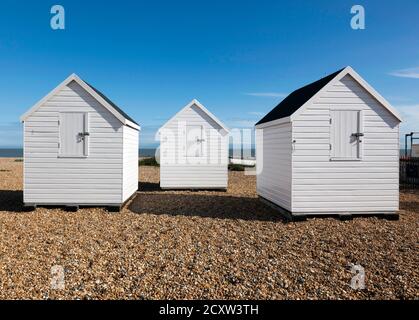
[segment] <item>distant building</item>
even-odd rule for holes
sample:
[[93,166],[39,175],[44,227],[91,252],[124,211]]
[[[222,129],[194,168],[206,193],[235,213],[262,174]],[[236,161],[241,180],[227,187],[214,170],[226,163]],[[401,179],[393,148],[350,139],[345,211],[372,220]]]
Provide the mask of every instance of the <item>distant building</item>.
[[172,118],[162,127],[159,129],[160,143],[160,186],[164,189],[226,189],[228,182],[228,163],[229,129],[202,105],[197,100],[193,100]]

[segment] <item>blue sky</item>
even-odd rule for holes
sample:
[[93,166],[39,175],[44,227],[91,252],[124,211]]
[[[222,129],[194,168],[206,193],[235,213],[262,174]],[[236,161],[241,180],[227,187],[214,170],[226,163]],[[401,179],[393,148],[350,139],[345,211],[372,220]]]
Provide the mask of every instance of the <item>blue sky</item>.
[[[0,147],[18,147],[22,145],[21,127],[18,117],[73,72],[98,88],[142,125],[142,146],[155,145],[154,132],[169,118],[195,97],[231,128],[250,127],[294,89],[349,64],[401,112],[406,121],[402,127],[402,133],[415,129],[419,132],[419,2],[406,0],[397,3],[386,1],[243,1],[84,1],[17,1],[1,0],[0,8]],[[66,30],[52,30],[50,26],[50,9],[55,3],[64,6],[66,13]],[[350,26],[351,6],[362,3],[366,12],[366,30],[353,30]]]

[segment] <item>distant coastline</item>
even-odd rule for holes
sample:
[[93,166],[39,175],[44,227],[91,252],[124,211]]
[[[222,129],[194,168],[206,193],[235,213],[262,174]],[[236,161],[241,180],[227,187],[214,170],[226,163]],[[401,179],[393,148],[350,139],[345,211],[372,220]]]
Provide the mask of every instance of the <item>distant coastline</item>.
[[[23,156],[23,149],[21,148],[0,148],[0,158],[22,158]],[[154,157],[156,152],[156,148],[140,148],[139,152],[139,156],[142,157]],[[255,157],[255,151],[253,147],[252,149],[248,150],[243,150],[243,157],[235,155],[235,158],[252,159]],[[233,149],[230,148],[229,153],[231,158],[233,155]],[[236,150],[235,153],[239,152],[240,153],[241,152]]]
[[4,149],[0,149],[0,158],[19,158],[23,157],[23,149],[19,149],[5,148]]

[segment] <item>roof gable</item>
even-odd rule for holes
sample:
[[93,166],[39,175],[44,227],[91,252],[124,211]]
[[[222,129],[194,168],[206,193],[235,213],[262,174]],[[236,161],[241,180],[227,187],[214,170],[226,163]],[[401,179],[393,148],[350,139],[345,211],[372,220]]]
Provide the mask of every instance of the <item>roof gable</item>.
[[306,106],[315,99],[316,99],[323,90],[334,82],[338,81],[348,74],[353,77],[355,81],[356,81],[378,101],[395,117],[400,121],[402,120],[400,116],[396,110],[376,91],[361,77],[350,67],[346,67],[323,78],[301,88],[296,90],[289,95],[263,118],[255,125],[257,126],[280,119],[289,117],[291,122],[298,114],[303,112]]
[[312,83],[298,89],[294,91],[290,94],[255,125],[257,125],[290,116],[308,101],[328,83],[340,73],[344,69],[342,69],[334,73]]
[[89,86],[100,96],[108,103],[125,118],[130,121],[138,125],[133,119],[120,108],[107,97],[101,92],[90,84],[86,82],[87,85]]
[[187,109],[191,108],[194,106],[198,107],[198,108],[211,118],[219,127],[227,133],[230,131],[224,124],[207,109],[198,101],[198,100],[194,99],[192,101],[183,108],[165,123],[159,130],[159,131],[163,129],[170,123],[174,120],[182,113]]
[[132,127],[140,131],[140,126],[130,117],[121,109],[103,94],[95,88],[80,78],[76,74],[72,74],[30,109],[24,114],[20,117],[20,121],[23,122],[34,112],[52,97],[59,92],[62,88],[66,86],[73,81],[74,81],[79,85],[85,90],[105,108],[109,111],[119,120],[124,124]]

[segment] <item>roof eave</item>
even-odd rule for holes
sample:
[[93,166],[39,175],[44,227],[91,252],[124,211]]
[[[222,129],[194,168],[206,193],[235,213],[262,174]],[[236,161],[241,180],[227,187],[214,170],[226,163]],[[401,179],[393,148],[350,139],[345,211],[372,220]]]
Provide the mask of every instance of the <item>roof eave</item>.
[[159,132],[162,130],[170,123],[179,115],[185,110],[189,108],[194,105],[198,106],[201,110],[205,112],[208,116],[218,124],[221,128],[223,130],[228,134],[231,130],[226,126],[217,118],[207,109],[196,99],[194,99],[190,102],[172,117],[162,126],[160,128],[158,131]]
[[351,67],[347,66],[312,97],[291,115],[290,118],[291,122],[293,121],[310,105],[326,90],[337,81],[338,81],[348,74],[353,78],[383,106],[397,119],[402,123],[402,119],[398,111],[394,109],[388,101],[383,97],[371,86]]
[[141,126],[140,126],[133,122],[127,119],[125,119],[124,124],[125,125],[130,127],[139,131],[141,131]]
[[347,73],[350,75],[362,86],[379,102],[396,118],[401,122],[403,121],[403,120],[399,112],[380,94],[365,80],[353,69],[349,66],[344,70],[347,70]]
[[72,81],[74,81],[82,87],[86,91],[96,100],[115,116],[122,124],[127,125],[134,128],[134,129],[141,130],[141,127],[135,123],[127,119],[122,115],[111,105],[104,99],[89,85],[74,73],[73,73],[39,101],[31,108],[20,117],[20,121],[23,122],[34,112],[43,104],[47,101],[58,92],[62,88],[67,85]]
[[63,81],[56,87],[46,95],[34,105],[20,117],[20,122],[23,122],[34,112],[43,104],[47,101],[60,90],[61,90],[61,88],[65,86],[72,81],[76,79],[77,75],[73,73]]
[[299,114],[300,114],[305,110],[307,106],[313,103],[322,93],[325,90],[335,81],[338,79],[340,79],[347,74],[348,74],[349,69],[353,69],[350,67],[346,67],[340,72],[331,80],[317,92],[299,108],[292,114],[290,116],[290,121],[293,122]]
[[271,121],[265,122],[258,124],[255,125],[256,130],[257,129],[261,129],[272,126],[285,124],[291,122],[291,117],[283,117],[285,118],[276,119]]

